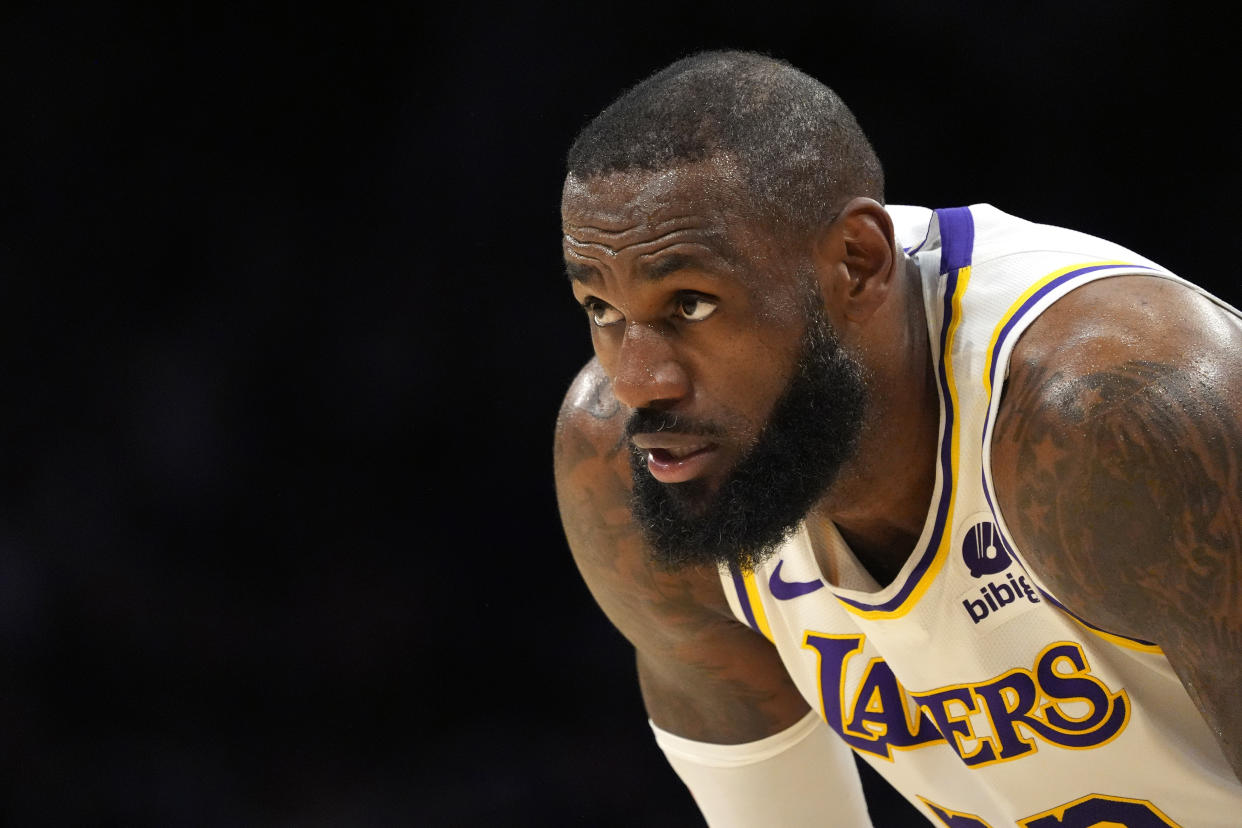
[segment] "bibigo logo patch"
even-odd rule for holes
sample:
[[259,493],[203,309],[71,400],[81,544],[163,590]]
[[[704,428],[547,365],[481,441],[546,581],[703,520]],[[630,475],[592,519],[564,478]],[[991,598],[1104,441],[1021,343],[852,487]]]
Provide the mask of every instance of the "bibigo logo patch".
[[1012,563],[1011,553],[996,524],[987,519],[975,523],[964,535],[961,545],[961,553],[971,575],[976,578],[1002,572]]
[[1029,607],[1042,601],[1020,568],[1013,572],[1007,572],[1013,562],[1013,553],[989,513],[981,513],[964,522],[965,531],[961,533],[960,554],[971,576],[976,579],[995,576],[970,588],[959,597],[964,610],[974,625],[989,628],[1015,616],[1014,607]]

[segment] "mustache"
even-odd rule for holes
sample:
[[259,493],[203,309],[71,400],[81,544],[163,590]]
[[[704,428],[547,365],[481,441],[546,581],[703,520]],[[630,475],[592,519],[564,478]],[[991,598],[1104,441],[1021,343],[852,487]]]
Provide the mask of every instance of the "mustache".
[[721,437],[725,435],[725,429],[713,422],[697,420],[673,413],[647,408],[641,408],[635,410],[626,423],[623,436],[627,441],[636,434],[664,432],[698,436]]

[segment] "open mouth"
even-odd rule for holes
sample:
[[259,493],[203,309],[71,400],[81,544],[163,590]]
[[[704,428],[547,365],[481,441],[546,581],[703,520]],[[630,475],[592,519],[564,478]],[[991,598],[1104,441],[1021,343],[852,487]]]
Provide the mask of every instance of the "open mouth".
[[672,447],[654,447],[646,450],[648,469],[657,480],[663,483],[676,483],[689,481],[701,475],[715,453],[717,447],[709,442],[700,444]]
[[652,448],[648,453],[653,457],[658,458],[659,462],[671,462],[675,460],[683,459],[692,455],[710,449],[710,444],[704,444],[696,446]]

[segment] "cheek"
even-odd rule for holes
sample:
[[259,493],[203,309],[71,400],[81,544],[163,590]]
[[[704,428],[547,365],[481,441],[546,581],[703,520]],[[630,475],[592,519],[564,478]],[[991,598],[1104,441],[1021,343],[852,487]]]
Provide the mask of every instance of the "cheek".
[[799,310],[793,307],[759,317],[747,329],[738,332],[732,341],[733,358],[739,363],[754,366],[756,376],[782,388],[785,381],[792,373],[794,364],[798,358],[807,321],[804,314]]
[[797,354],[796,341],[787,335],[765,336],[754,330],[748,335],[735,335],[701,366],[704,394],[716,397],[712,402],[731,411],[735,418],[744,422],[748,431],[756,432],[766,420],[792,375]]

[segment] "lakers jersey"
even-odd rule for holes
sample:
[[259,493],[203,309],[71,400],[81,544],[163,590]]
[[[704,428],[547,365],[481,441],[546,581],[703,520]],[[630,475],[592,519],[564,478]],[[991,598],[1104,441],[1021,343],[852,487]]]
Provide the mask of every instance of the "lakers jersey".
[[1086,235],[1015,219],[988,205],[946,210],[890,207],[900,239],[919,266],[941,406],[935,489],[926,521],[913,553],[893,583],[880,589],[831,526],[828,546],[837,582],[829,583],[818,567],[805,526],[752,573],[721,569],[722,582],[736,616],[773,642],[803,696],[836,733],[935,824],[961,828],[1201,827],[1242,825],[1242,787],[1158,646],[1099,630],[1061,607],[1026,564],[997,507],[989,461],[991,440],[1012,347],[1028,324],[1065,293],[1096,279],[1129,273],[1178,278],[1125,248]]

